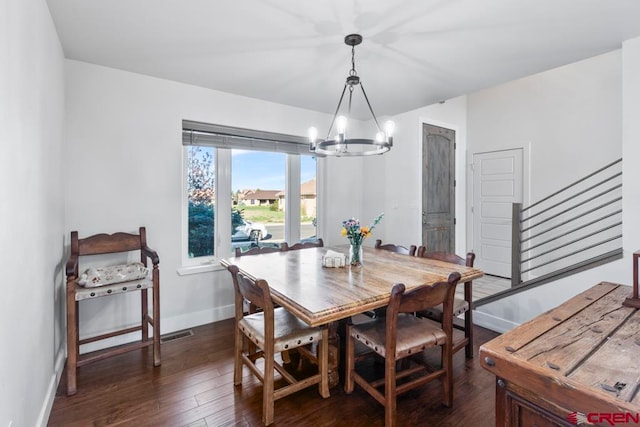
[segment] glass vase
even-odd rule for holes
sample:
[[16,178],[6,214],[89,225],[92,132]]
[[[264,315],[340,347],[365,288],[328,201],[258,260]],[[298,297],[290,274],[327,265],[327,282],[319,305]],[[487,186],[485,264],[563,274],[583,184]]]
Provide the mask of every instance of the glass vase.
[[363,262],[363,249],[361,244],[355,244],[351,243],[349,250],[349,262],[351,266],[357,267],[362,266]]

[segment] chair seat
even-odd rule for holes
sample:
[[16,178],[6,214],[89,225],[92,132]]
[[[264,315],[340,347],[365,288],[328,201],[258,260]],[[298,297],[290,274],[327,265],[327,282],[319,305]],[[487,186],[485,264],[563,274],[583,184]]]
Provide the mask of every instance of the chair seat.
[[[445,333],[441,328],[441,325],[422,318],[417,317],[409,313],[398,314],[396,355],[390,355],[390,357],[397,359],[407,356],[411,354],[418,353],[430,347],[442,345],[446,342],[447,337]],[[381,356],[386,358],[386,318],[378,318],[368,322],[351,326],[351,336],[357,340],[365,344]]]
[[[322,328],[314,328],[310,327],[305,323],[281,307],[274,309],[274,352],[280,352],[318,341],[322,338]],[[239,321],[238,325],[245,335],[246,335],[260,348],[264,348],[265,343],[264,328],[264,312],[260,312],[245,316]]]
[[[462,298],[456,297],[454,300],[453,313],[453,317],[458,316],[468,311],[469,309],[469,303]],[[438,305],[430,308],[420,312],[420,315],[436,319],[441,319],[443,309],[442,304]]]

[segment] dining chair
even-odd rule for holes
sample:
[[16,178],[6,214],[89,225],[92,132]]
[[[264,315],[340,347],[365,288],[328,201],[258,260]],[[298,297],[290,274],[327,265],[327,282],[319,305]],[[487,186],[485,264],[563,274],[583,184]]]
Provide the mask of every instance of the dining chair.
[[[235,292],[235,336],[234,359],[234,385],[238,386],[242,384],[244,365],[263,383],[262,421],[265,426],[274,423],[274,401],[310,386],[318,383],[320,395],[324,398],[329,398],[328,367],[328,327],[311,327],[281,307],[275,309],[268,284],[264,279],[254,279],[241,273],[236,265],[229,265],[228,270],[231,274]],[[293,377],[274,357],[277,353],[294,348],[303,353],[307,358],[314,359],[318,366],[318,373],[299,380]],[[262,310],[252,314],[244,314],[242,302],[246,299]],[[276,389],[274,383],[276,370],[288,384]],[[244,344],[245,338],[253,343],[255,351],[245,350]],[[316,343],[317,354],[305,347],[312,343]],[[261,358],[263,359],[262,370],[256,360]]]
[[402,254],[413,256],[416,254],[416,245],[411,245],[408,249],[404,246],[397,245],[393,244],[385,244],[383,245],[381,240],[377,239],[374,246],[376,249],[380,249]]
[[[460,279],[459,272],[454,272],[449,275],[447,280],[438,282],[432,285],[422,285],[406,292],[404,284],[400,283],[393,285],[386,316],[356,325],[348,323],[346,331],[346,362],[345,393],[351,394],[356,383],[385,407],[385,426],[396,426],[396,399],[398,395],[437,379],[441,380],[443,397],[442,403],[449,408],[453,401],[452,357],[452,315],[455,286]],[[384,358],[384,377],[370,381],[356,371],[357,363],[371,356]],[[415,312],[439,304],[443,304],[445,316],[442,324],[415,316]],[[441,363],[439,367],[430,366],[425,359],[422,351],[432,347],[441,347]],[[356,341],[369,349],[367,353],[356,355]]]
[[[472,289],[472,281],[468,281],[464,283],[464,292],[463,297],[455,296],[453,312],[454,320],[454,328],[464,332],[464,339],[456,339],[453,345],[453,352],[455,353],[464,347],[466,358],[473,358],[474,354],[473,343],[473,323],[472,314],[473,310]],[[475,253],[468,252],[465,259],[455,254],[446,252],[427,252],[423,245],[418,248],[417,256],[452,263],[469,267],[473,267],[475,258]],[[442,306],[436,306],[417,313],[419,315],[434,320],[438,322],[442,322]],[[464,324],[456,323],[456,318],[464,313]]]
[[297,250],[315,247],[322,247],[324,246],[322,238],[319,238],[314,242],[309,241],[305,242],[299,242],[294,244],[290,246],[285,242],[284,244],[283,242],[283,250]]

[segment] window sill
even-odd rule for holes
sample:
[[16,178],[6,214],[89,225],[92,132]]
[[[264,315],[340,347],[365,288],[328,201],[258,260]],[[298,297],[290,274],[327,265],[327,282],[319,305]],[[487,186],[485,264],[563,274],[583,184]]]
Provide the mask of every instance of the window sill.
[[225,268],[219,264],[219,259],[213,259],[206,263],[195,265],[183,266],[177,269],[178,276],[183,276],[203,273],[226,270]]

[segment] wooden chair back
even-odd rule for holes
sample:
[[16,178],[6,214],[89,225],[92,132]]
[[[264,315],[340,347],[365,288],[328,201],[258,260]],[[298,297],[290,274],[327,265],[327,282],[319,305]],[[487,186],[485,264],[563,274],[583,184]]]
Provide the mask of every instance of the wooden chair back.
[[[448,336],[452,336],[453,314],[453,304],[455,293],[455,288],[461,276],[459,272],[451,272],[446,281],[440,281],[433,285],[424,285],[405,293],[405,285],[400,283],[394,285],[391,292],[391,296],[386,315],[387,323],[386,329],[387,337],[387,354],[395,354],[397,330],[397,321],[399,313],[415,313],[443,303],[443,308],[444,318],[442,323],[443,329]],[[448,317],[445,313],[449,313]]]
[[405,293],[404,284],[395,285],[392,289],[389,307],[391,314],[395,313],[412,313],[439,304],[444,303],[452,294],[456,290],[451,290],[452,285],[455,286],[460,278],[460,274],[456,272],[450,274],[447,281],[442,281],[432,285],[421,286]]
[[385,244],[383,245],[381,240],[377,239],[375,243],[375,248],[389,251],[396,253],[413,256],[416,254],[416,245],[411,245],[409,249],[403,246],[392,244]]
[[239,271],[238,267],[234,265],[229,265],[228,270],[231,274],[235,292],[236,300],[236,310],[237,318],[241,318],[244,316],[243,309],[243,300],[247,301],[254,306],[267,312],[269,311],[273,312],[274,306],[270,293],[268,283],[262,279],[255,280],[246,276]]
[[454,253],[442,252],[427,252],[426,247],[424,246],[419,246],[417,252],[417,256],[420,257],[438,260],[455,264],[460,265],[464,265],[469,267],[473,267],[474,262],[475,258],[475,254],[471,252],[467,253],[466,258],[463,258]]
[[236,257],[252,255],[263,254],[268,253],[285,251],[286,247],[283,245],[280,247],[265,246],[263,247],[255,246],[243,251],[238,247],[235,248],[235,255]]
[[70,256],[66,266],[66,273],[67,277],[78,278],[79,256],[110,254],[123,252],[140,251],[140,261],[147,267],[147,259],[150,258],[153,265],[159,264],[159,258],[156,252],[148,247],[146,237],[146,231],[145,227],[139,227],[139,234],[135,234],[120,232],[109,234],[103,233],[94,235],[80,239],[77,231],[71,231],[70,252]]
[[324,246],[322,238],[318,238],[315,242],[305,242],[303,243],[299,242],[290,246],[288,246],[286,242],[282,245],[284,246],[283,250],[298,250],[307,248],[318,247],[322,247]]

